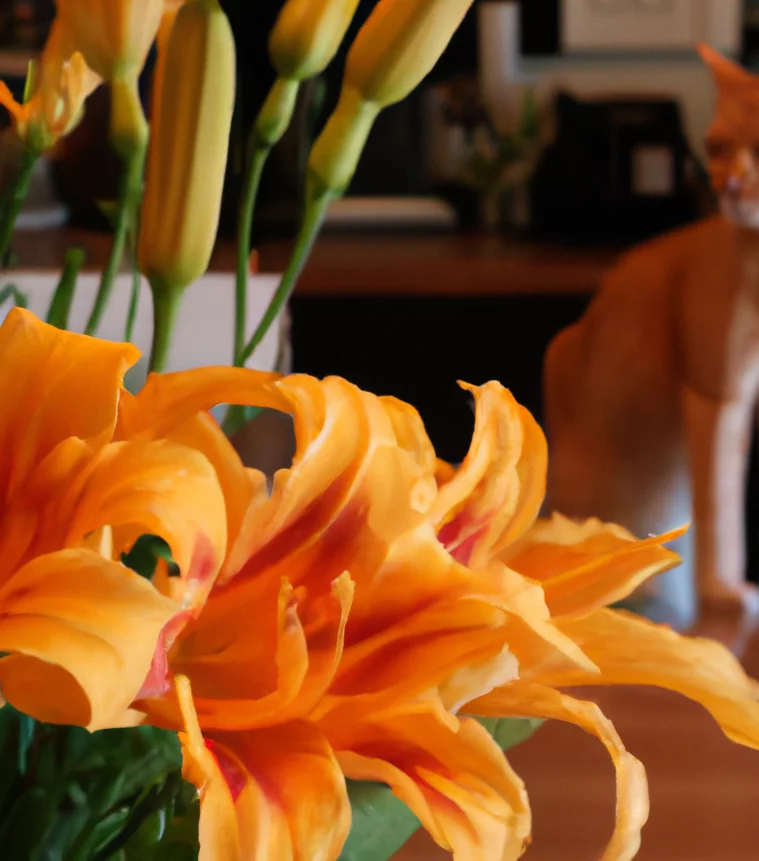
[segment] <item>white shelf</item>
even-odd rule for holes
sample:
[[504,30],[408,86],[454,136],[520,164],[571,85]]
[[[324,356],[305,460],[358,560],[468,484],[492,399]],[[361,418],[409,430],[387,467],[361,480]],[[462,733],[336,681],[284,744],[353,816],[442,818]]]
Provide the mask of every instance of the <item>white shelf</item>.
[[27,73],[29,63],[39,58],[39,52],[31,50],[5,49],[0,49],[0,79],[4,79],[10,77],[16,77],[25,78]]

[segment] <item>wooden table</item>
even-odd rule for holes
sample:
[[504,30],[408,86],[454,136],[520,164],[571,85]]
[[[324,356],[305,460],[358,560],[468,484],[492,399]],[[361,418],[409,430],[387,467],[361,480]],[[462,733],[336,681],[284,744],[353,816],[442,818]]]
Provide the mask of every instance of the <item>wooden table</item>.
[[[497,235],[447,233],[420,235],[326,233],[319,241],[298,287],[298,295],[365,296],[492,296],[557,294],[574,295],[592,292],[617,254],[615,250],[579,249],[525,242]],[[18,232],[13,244],[22,267],[59,269],[66,248],[78,244],[88,252],[88,267],[100,269],[108,253],[110,240],[106,234],[62,228],[48,231]],[[261,271],[278,272],[283,270],[289,258],[290,242],[269,240],[259,248]],[[232,270],[235,265],[235,249],[230,241],[220,241],[211,264],[215,270]]]

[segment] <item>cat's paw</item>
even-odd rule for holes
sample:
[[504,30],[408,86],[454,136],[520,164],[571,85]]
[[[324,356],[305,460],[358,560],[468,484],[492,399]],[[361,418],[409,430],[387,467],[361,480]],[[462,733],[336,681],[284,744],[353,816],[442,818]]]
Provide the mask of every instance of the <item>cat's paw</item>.
[[697,622],[689,632],[692,636],[705,637],[719,641],[739,657],[744,652],[747,643],[759,627],[759,590],[753,584],[743,583],[733,587],[718,583],[714,588],[700,591],[699,598],[699,613]]
[[759,589],[752,583],[744,582],[737,584],[727,584],[717,581],[699,589],[699,609],[702,616],[708,613],[714,613],[722,615],[736,615],[752,620],[759,620]]

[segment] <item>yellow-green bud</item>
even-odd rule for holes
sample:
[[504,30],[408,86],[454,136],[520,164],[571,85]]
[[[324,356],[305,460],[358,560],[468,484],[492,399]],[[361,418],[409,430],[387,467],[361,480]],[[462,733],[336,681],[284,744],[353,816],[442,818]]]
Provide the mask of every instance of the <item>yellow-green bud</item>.
[[473,0],[379,0],[374,10],[360,31],[349,53],[345,75],[345,85],[357,90],[363,99],[385,107],[402,100],[423,80],[437,62],[472,4]]
[[151,136],[145,196],[142,209],[139,244],[139,266],[153,285],[175,290],[183,288],[198,278],[207,268],[214,245],[220,212],[235,94],[235,49],[230,25],[217,0],[188,0],[178,13],[166,48],[165,73],[161,82],[162,90]]
[[304,81],[321,73],[333,59],[343,39],[355,13],[359,0],[287,0],[279,15],[269,40],[269,50],[272,61],[279,77],[297,81]]

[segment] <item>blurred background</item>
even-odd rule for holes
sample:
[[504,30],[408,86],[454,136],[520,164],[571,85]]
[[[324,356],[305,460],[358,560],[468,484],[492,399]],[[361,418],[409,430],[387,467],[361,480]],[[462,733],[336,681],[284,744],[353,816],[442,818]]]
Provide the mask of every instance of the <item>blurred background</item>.
[[[373,390],[389,392],[417,403],[443,458],[460,459],[469,435],[471,414],[451,381],[501,378],[539,418],[542,353],[551,337],[580,314],[606,268],[623,248],[704,215],[713,205],[701,162],[703,140],[714,103],[710,77],[693,50],[700,39],[751,65],[759,56],[759,3],[728,0],[477,0],[431,78],[411,98],[381,114],[348,197],[333,207],[325,234],[292,307],[294,368],[317,374],[340,373]],[[108,230],[97,203],[114,198],[119,164],[105,143],[109,94],[103,88],[89,101],[86,119],[43,167],[49,174],[22,216],[22,226],[48,228],[64,222],[85,229]],[[265,175],[255,232],[264,270],[281,270],[298,217],[304,161],[311,141],[337,99],[345,54],[343,50],[323,78],[304,88],[295,125],[276,150]],[[224,0],[238,40],[239,89],[220,242],[233,237],[246,132],[274,76],[266,52],[266,38],[282,0]],[[20,95],[27,65],[43,44],[54,10],[53,0],[1,0],[0,5],[0,74]],[[363,0],[353,27],[354,33],[373,8],[373,0]],[[150,62],[143,78],[144,101],[150,101]]]
[[[632,245],[705,216],[715,208],[703,166],[704,138],[715,105],[712,80],[693,49],[702,40],[759,72],[759,0],[477,0],[433,75],[411,98],[381,115],[349,195],[331,209],[327,226],[291,304],[293,370],[321,376],[337,373],[374,392],[397,396],[418,406],[441,458],[460,461],[471,436],[472,409],[454,381],[500,379],[540,420],[543,353],[553,336],[580,316],[617,256]],[[601,703],[652,775],[653,817],[641,858],[659,861],[745,861],[759,857],[759,769],[756,755],[732,748],[696,707],[659,693],[639,698],[608,692]],[[27,266],[57,268],[72,237],[90,249],[93,267],[107,242],[107,227],[97,203],[114,197],[119,165],[106,144],[108,93],[103,88],[90,100],[84,122],[46,161],[21,220],[20,262]],[[514,754],[513,761],[530,785],[536,816],[534,861],[569,861],[597,857],[613,816],[612,773],[599,746],[570,728],[551,726]],[[282,271],[297,221],[307,147],[337,99],[345,51],[322,78],[304,88],[295,124],[269,161],[254,233],[262,271]],[[222,0],[238,39],[239,94],[215,268],[233,268],[232,242],[246,133],[273,79],[265,42],[282,0]],[[28,63],[41,49],[54,12],[53,0],[0,0],[0,75],[20,96]],[[759,570],[756,464],[749,493],[749,577]],[[441,858],[421,839],[403,858]],[[0,166],[13,162],[13,148],[6,135],[0,144]],[[354,33],[375,3],[363,0],[354,27]],[[150,102],[150,62],[143,79],[143,96]]]

